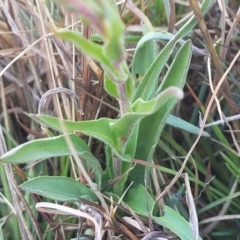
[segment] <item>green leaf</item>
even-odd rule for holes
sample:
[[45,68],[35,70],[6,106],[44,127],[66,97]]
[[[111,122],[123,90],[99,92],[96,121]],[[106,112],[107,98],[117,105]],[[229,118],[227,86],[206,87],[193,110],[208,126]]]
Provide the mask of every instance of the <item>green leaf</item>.
[[162,91],[171,86],[177,86],[181,88],[184,86],[189,67],[192,54],[192,45],[190,40],[187,40],[181,47],[174,58],[173,62],[170,66],[168,71],[163,80],[157,92],[158,92]]
[[[171,42],[168,44],[171,46],[166,45],[162,51],[159,54],[148,69],[140,81],[140,82],[136,90],[133,100],[135,101],[139,98],[141,98],[145,101],[149,99],[156,89],[156,85],[158,80],[158,77],[163,68],[170,56],[170,55],[174,48],[175,44],[170,44]],[[138,44],[140,45],[141,43],[141,39]],[[148,34],[144,37],[147,38]]]
[[117,87],[115,82],[113,82],[107,74],[103,74],[105,75],[104,78],[104,87],[107,93],[111,96],[117,99],[119,99],[119,95]]
[[98,120],[81,121],[75,122],[67,120],[61,120],[57,118],[45,115],[26,114],[30,117],[41,124],[43,126],[47,126],[58,131],[63,132],[61,122],[65,127],[67,132],[82,132],[82,133],[95,138],[99,140],[112,147],[115,147],[115,137],[109,126],[111,122],[112,123],[116,122],[116,120],[106,118],[96,119]]
[[177,99],[182,99],[183,97],[183,91],[179,88],[173,87],[169,87],[163,91],[154,98],[148,101],[145,101],[140,98],[135,101],[132,106],[132,111],[137,113],[140,114],[148,115],[153,113],[157,111],[163,105],[169,100],[169,98],[175,97]]
[[[143,119],[140,124],[139,133],[138,143],[136,153],[136,159],[150,160],[151,159],[162,130],[171,111],[177,102],[176,99],[170,99],[166,104],[155,113]],[[184,45],[182,45],[178,52],[165,77],[162,84],[159,86],[162,91],[168,87],[173,86],[183,88],[185,81],[186,75],[188,71],[189,64],[189,60],[191,55],[191,42],[187,41]],[[181,55],[184,54],[184,56]],[[179,57],[182,56],[182,58]]]
[[119,72],[112,62],[112,60],[108,55],[106,52],[106,49],[102,46],[94,43],[89,40],[88,40],[82,36],[82,34],[68,30],[63,30],[65,31],[60,31],[55,33],[57,36],[72,43],[73,44],[80,50],[85,54],[97,61],[101,64],[103,68],[110,76],[114,76],[114,79],[111,80],[120,81],[118,82],[126,81],[126,77],[125,74]]
[[41,176],[32,179],[20,185],[20,188],[25,191],[43,196],[57,201],[61,201],[65,202],[66,201],[79,201],[79,198],[85,198],[92,201],[97,201],[97,197],[96,196],[91,189],[87,188],[86,186],[79,182],[67,177],[55,176]]
[[[166,123],[170,125],[171,126],[175,127],[188,132],[191,133],[198,135],[200,130],[200,128],[195,126],[188,122],[183,120],[182,119],[170,114],[167,119]],[[203,131],[202,136],[206,137],[210,137],[210,134],[205,131]]]
[[[39,139],[30,141],[14,148],[2,155],[0,159],[2,162],[15,164],[32,162],[37,160],[46,159],[52,157],[71,155],[71,153],[66,142],[64,135],[59,136]],[[89,151],[88,147],[84,141],[74,134],[70,134],[69,136],[74,147],[79,154],[83,154]]]
[[112,150],[109,146],[105,145],[104,148],[105,152],[104,150],[105,154],[106,164],[107,167],[106,168],[108,175],[111,178],[109,179],[113,179],[115,178],[114,176],[113,163],[112,154]]
[[193,240],[192,233],[189,223],[178,213],[172,209],[166,206],[165,207],[165,215],[162,217],[152,217],[153,220],[157,223],[175,233],[180,239],[185,240]]
[[[18,146],[7,152],[1,156],[0,161],[7,163],[12,163],[12,164],[33,162],[39,160],[43,159],[47,159],[51,157],[56,157],[67,156],[72,154],[65,139],[64,135],[59,136],[47,138],[34,140],[31,141]],[[95,175],[99,184],[101,180],[102,170],[101,166],[99,162],[92,154],[89,148],[85,142],[75,134],[69,134],[70,141],[76,151],[81,158],[91,169],[95,170]]]
[[225,197],[219,198],[216,200],[206,205],[200,209],[199,208],[198,214],[200,214],[212,209],[213,209],[219,206],[219,208],[222,207],[218,205],[223,204],[227,201],[230,201],[235,198],[236,198],[238,202],[238,200],[240,196],[240,192],[239,191],[237,192],[231,194],[231,193],[226,196],[227,195],[223,196]]
[[127,76],[128,76],[126,81],[125,84],[125,91],[127,99],[128,102],[131,103],[133,96],[135,92],[135,83],[133,78],[132,78],[127,65],[125,64],[124,63],[124,68]]
[[[106,74],[105,73],[104,83],[104,87],[108,94],[116,98],[117,99],[119,99],[119,93],[118,88],[116,82],[113,82],[115,81],[111,79],[111,77]],[[127,77],[128,76],[126,81],[124,85],[126,95],[127,99],[127,101],[131,102],[135,89],[135,84],[133,80],[130,76],[130,74],[127,66],[124,66],[124,70]]]
[[135,83],[140,83],[144,75],[147,71],[152,63],[155,59],[157,55],[158,51],[158,46],[157,42],[153,39],[154,40],[144,42],[142,45],[135,50],[132,62],[133,66],[132,67],[132,71],[133,79],[137,82]]
[[170,20],[171,8],[169,0],[164,0],[162,1],[164,5],[164,8],[166,15],[168,23],[169,23]]
[[[132,162],[122,161],[121,164],[120,170],[120,174],[122,175],[121,179],[117,182],[116,183],[113,188],[115,191],[116,189],[119,190],[114,192],[116,193],[118,192],[123,193],[126,188],[125,184],[128,178],[129,174],[131,175],[132,174],[132,170],[130,173],[129,170],[132,164]],[[131,156],[132,159],[135,154],[137,142],[138,133],[139,121],[134,125],[131,135],[128,140],[125,149],[124,154],[127,155]],[[112,176],[111,179],[115,178],[114,173],[112,167],[113,169],[112,161],[113,163],[112,155],[110,160],[108,157],[108,162],[107,169],[109,173],[109,176]]]
[[128,154],[133,157],[135,154],[137,143],[138,134],[139,124],[140,122],[138,121],[135,125],[131,135],[129,139],[125,148],[125,154]]
[[53,129],[60,131],[62,131],[62,128],[61,121],[64,125],[67,132],[81,132],[86,135],[93,137],[101,141],[107,145],[110,146],[113,151],[118,157],[124,161],[131,161],[130,156],[126,155],[122,155],[122,153],[119,149],[118,147],[118,143],[116,139],[116,135],[113,132],[110,127],[110,125],[116,122],[116,120],[106,118],[102,118],[97,120],[83,121],[76,122],[65,120],[60,120],[60,119],[44,115],[26,114],[30,117],[41,124],[43,126],[47,126]]
[[63,30],[65,31],[60,31],[55,33],[57,36],[72,43],[73,44],[85,54],[104,65],[104,66],[108,66],[111,64],[109,59],[104,53],[103,47],[102,46],[90,41],[83,37],[83,36],[81,33],[75,32],[68,30]]
[[239,169],[235,164],[234,161],[231,160],[228,156],[221,152],[220,153],[221,155],[226,162],[228,168],[235,177],[238,178],[240,174]]
[[142,185],[138,185],[138,187],[129,190],[125,198],[124,197],[124,202],[133,210],[138,214],[148,217],[150,212],[150,216],[152,214],[154,207],[155,203],[154,199],[153,199]]
[[128,113],[114,123],[110,124],[110,128],[114,133],[116,137],[118,149],[123,153],[125,151],[125,147],[131,135],[135,125],[140,119],[144,117],[154,113],[159,110],[162,106],[173,98],[176,99],[180,99],[183,97],[183,93],[181,89],[174,87],[169,87],[169,88],[157,95],[157,97],[149,101],[143,101],[142,99],[138,99],[132,106],[132,108],[133,112]]
[[[135,93],[134,97],[134,101],[139,98],[141,98],[144,100],[148,100],[149,98],[152,94],[153,93],[156,86],[156,82],[158,81],[158,77],[163,68],[167,62],[174,48],[177,41],[187,35],[189,31],[191,31],[197,22],[195,17],[193,15],[184,25],[168,43],[159,54],[149,68],[141,80]],[[147,41],[150,41],[157,36],[161,36],[159,38],[163,37],[164,35],[165,34],[150,33],[146,35],[138,42],[137,48],[136,46],[136,51],[138,51],[138,48]],[[206,13],[212,4],[212,0],[205,0],[202,5],[201,7],[201,11],[203,15]],[[169,33],[165,36],[170,37]]]

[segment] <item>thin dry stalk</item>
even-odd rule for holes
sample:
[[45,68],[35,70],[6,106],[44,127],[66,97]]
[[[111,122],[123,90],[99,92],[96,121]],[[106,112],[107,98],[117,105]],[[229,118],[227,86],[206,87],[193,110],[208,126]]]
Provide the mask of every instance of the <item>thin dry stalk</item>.
[[189,212],[189,223],[191,227],[192,232],[192,236],[194,240],[198,240],[199,238],[199,237],[198,218],[194,201],[191,191],[190,183],[189,182],[189,178],[187,173],[184,173],[183,176],[185,182],[186,192],[186,201],[188,206]]
[[[3,164],[8,182],[10,191],[12,196],[13,204],[16,214],[17,220],[19,226],[20,232],[22,239],[27,240],[33,240],[33,237],[29,230],[26,222],[23,216],[23,212],[21,206],[20,207],[21,200],[20,200],[18,195],[19,191],[18,187],[14,179],[14,177],[12,169],[11,164]],[[0,156],[1,156],[8,151],[7,150],[4,137],[3,135],[1,125],[0,127]]]
[[[216,70],[216,74],[214,77],[213,81],[213,85],[216,86],[219,78],[223,77],[224,72],[218,56],[215,49],[213,44],[204,19],[202,14],[201,13],[200,8],[197,1],[193,0],[190,0],[190,4],[197,20],[198,22],[199,27],[206,44],[206,46],[213,62],[213,64]],[[223,84],[220,89],[221,94],[225,97],[232,115],[234,115],[235,112],[240,110],[240,109],[232,100],[228,84],[225,80]]]

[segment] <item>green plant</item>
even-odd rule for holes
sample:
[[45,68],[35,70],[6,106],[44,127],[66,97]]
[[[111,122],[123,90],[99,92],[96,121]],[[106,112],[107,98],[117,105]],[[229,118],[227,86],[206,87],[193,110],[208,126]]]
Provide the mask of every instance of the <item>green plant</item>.
[[[27,114],[44,128],[51,128],[64,134],[32,141],[21,145],[7,152],[0,158],[1,162],[14,164],[31,162],[52,157],[67,156],[72,155],[87,181],[90,188],[72,179],[59,176],[45,176],[33,178],[21,184],[20,188],[31,193],[40,195],[58,201],[71,201],[76,202],[85,198],[93,202],[99,200],[103,201],[100,194],[103,180],[110,182],[114,180],[114,185],[103,192],[107,196],[114,196],[115,201],[119,200],[125,193],[130,182],[135,181],[122,200],[137,213],[143,216],[153,215],[156,211],[152,191],[146,192],[144,185],[144,179],[150,179],[150,170],[146,167],[134,166],[132,160],[140,159],[150,163],[163,129],[166,123],[176,126],[176,118],[170,114],[177,102],[183,98],[183,89],[190,62],[192,51],[191,41],[182,40],[197,22],[192,17],[175,35],[167,36],[171,39],[159,53],[157,39],[165,39],[162,33],[154,32],[150,22],[146,19],[144,27],[144,35],[138,43],[134,54],[131,72],[127,64],[124,43],[124,26],[113,1],[107,2],[99,0],[97,1],[66,1],[66,5],[75,8],[83,18],[91,23],[100,36],[103,43],[102,45],[86,39],[79,33],[66,30],[54,32],[57,36],[72,43],[86,55],[99,62],[104,71],[104,87],[108,94],[117,99],[119,106],[119,119],[102,118],[95,120],[77,122],[65,120],[41,114],[40,110],[38,114]],[[157,216],[152,218],[158,223],[171,230],[183,239],[192,239],[190,224],[176,212],[166,207],[166,215],[162,217]],[[79,132],[102,141],[105,145],[106,165],[106,171],[103,171],[98,160],[94,157],[86,143],[74,133]],[[199,129],[190,124],[182,122],[181,128],[197,134]],[[159,82],[159,75],[166,65],[169,65],[166,74],[161,82]],[[211,1],[204,1],[202,8],[203,13],[207,12]],[[85,170],[94,170],[93,177],[94,185]],[[177,52],[170,64],[169,59],[175,48]],[[135,195],[140,200],[137,205],[134,199]],[[171,222],[172,218],[177,222]],[[147,182],[147,187],[151,183]]]

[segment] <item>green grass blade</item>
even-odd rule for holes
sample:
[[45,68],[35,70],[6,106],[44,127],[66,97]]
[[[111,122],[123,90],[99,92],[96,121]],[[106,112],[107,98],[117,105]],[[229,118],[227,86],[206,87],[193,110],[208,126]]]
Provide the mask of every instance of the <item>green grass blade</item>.
[[[186,121],[182,120],[182,119],[170,114],[167,119],[166,123],[171,126],[175,127],[188,132],[191,133],[198,135],[200,128],[195,126],[192,124]],[[211,135],[205,131],[203,131],[202,136],[206,137],[210,137]]]

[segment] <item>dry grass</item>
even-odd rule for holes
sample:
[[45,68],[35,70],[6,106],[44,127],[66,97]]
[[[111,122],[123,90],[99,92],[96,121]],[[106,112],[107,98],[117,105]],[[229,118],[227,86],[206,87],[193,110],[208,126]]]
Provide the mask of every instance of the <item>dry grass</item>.
[[[39,126],[24,115],[24,112],[37,113],[38,104],[41,97],[47,90],[58,87],[65,87],[76,93],[80,101],[80,107],[85,114],[77,113],[75,102],[62,93],[54,96],[45,108],[45,113],[79,121],[104,117],[117,117],[116,102],[105,94],[103,87],[103,80],[102,71],[97,64],[87,57],[82,55],[74,46],[54,36],[53,29],[66,28],[82,32],[86,38],[90,38],[92,31],[91,26],[82,23],[76,14],[72,14],[52,1],[47,2],[36,0],[35,4],[31,1],[10,1],[6,0],[1,3],[0,36],[0,59],[1,95],[0,118],[8,149],[34,138],[46,136]],[[218,0],[205,18],[207,28],[204,32],[197,28],[190,36],[195,46],[208,50],[215,61],[207,63],[206,57],[200,56],[194,56],[188,78],[185,98],[177,112],[178,115],[196,125],[199,108],[206,112],[203,121],[210,117],[217,120],[222,117],[222,112],[226,116],[240,114],[239,85],[240,67],[239,54],[240,9],[238,2],[231,0],[226,6],[223,0]],[[239,121],[234,121],[231,126],[226,125],[214,130],[209,130],[213,137],[218,140],[220,144],[207,139],[194,142],[194,137],[174,129],[167,129],[162,138],[176,156],[192,156],[190,164],[169,160],[169,154],[159,151],[154,158],[155,162],[162,165],[177,171],[188,169],[195,178],[203,182],[208,182],[216,174],[216,179],[213,185],[215,192],[209,188],[210,182],[206,187],[205,192],[197,201],[198,210],[208,207],[203,213],[199,212],[201,234],[206,239],[240,239],[239,228],[239,180],[226,170],[225,164],[218,152],[225,150],[224,145],[229,144],[228,148],[239,158]],[[54,223],[57,216],[53,217],[46,213],[42,218],[29,215],[34,205],[33,201],[18,190],[20,196],[15,196],[15,200],[27,198],[23,208],[28,211],[28,217],[21,213],[22,205],[17,202],[13,203],[19,207],[17,212],[18,222],[22,235],[29,239],[53,239],[53,235],[58,239],[67,238],[78,231],[79,227],[75,222],[58,225]],[[113,224],[105,228],[109,240],[115,238],[111,234],[115,233],[116,237],[125,234],[121,239],[140,239],[150,231],[161,230],[150,222],[136,216],[128,209],[124,210],[136,218],[134,222],[128,217],[123,218],[117,215],[113,218],[112,204],[107,201],[107,207],[99,206],[100,211],[108,212]],[[30,166],[19,166],[14,171],[14,177],[10,166],[5,166],[5,171],[9,172],[13,184],[12,189],[17,189],[14,179],[18,185],[22,180],[22,174],[28,177],[40,174],[66,175],[78,178],[79,170],[74,164],[64,163],[64,159],[60,161],[49,160],[40,167]],[[151,5],[152,1],[144,5],[142,1],[135,1],[139,8],[146,12],[151,20],[156,22],[161,29],[170,31],[178,29],[190,16],[190,7],[188,1],[170,1],[176,9],[176,15],[172,14],[168,26],[164,17],[160,22],[154,14],[154,9]],[[159,204],[163,204],[173,199],[173,192],[177,192],[181,187],[181,180],[171,189],[172,176],[159,171],[153,170],[153,185],[158,196],[168,195],[160,199]],[[0,214],[4,239],[20,239],[12,211],[5,209]],[[139,33],[139,19],[126,9],[122,13],[123,20],[131,31]],[[104,167],[103,146],[95,140],[89,139],[89,143],[95,156],[99,158]],[[0,184],[2,194],[10,201],[11,198],[5,183]],[[192,190],[196,198],[203,187],[195,183]],[[222,202],[211,207],[210,203],[226,197]],[[166,239],[173,234],[165,231],[161,236]],[[44,222],[50,221],[52,233],[48,233],[49,229]],[[214,43],[217,47],[216,55],[212,55],[215,50],[210,48]],[[184,207],[186,203],[179,200],[174,202]],[[5,200],[1,198],[1,210],[6,205]],[[135,43],[129,43],[126,48],[134,48]],[[222,132],[230,128],[232,134]],[[143,239],[152,239],[152,236],[147,236]],[[131,50],[128,57],[131,62]],[[40,201],[36,195],[34,201]],[[32,234],[34,228],[37,236]],[[14,229],[11,233],[11,223]],[[159,143],[159,150],[163,147]],[[220,234],[215,236],[212,232]],[[228,141],[223,143],[223,138]],[[29,224],[30,221],[36,225]]]

